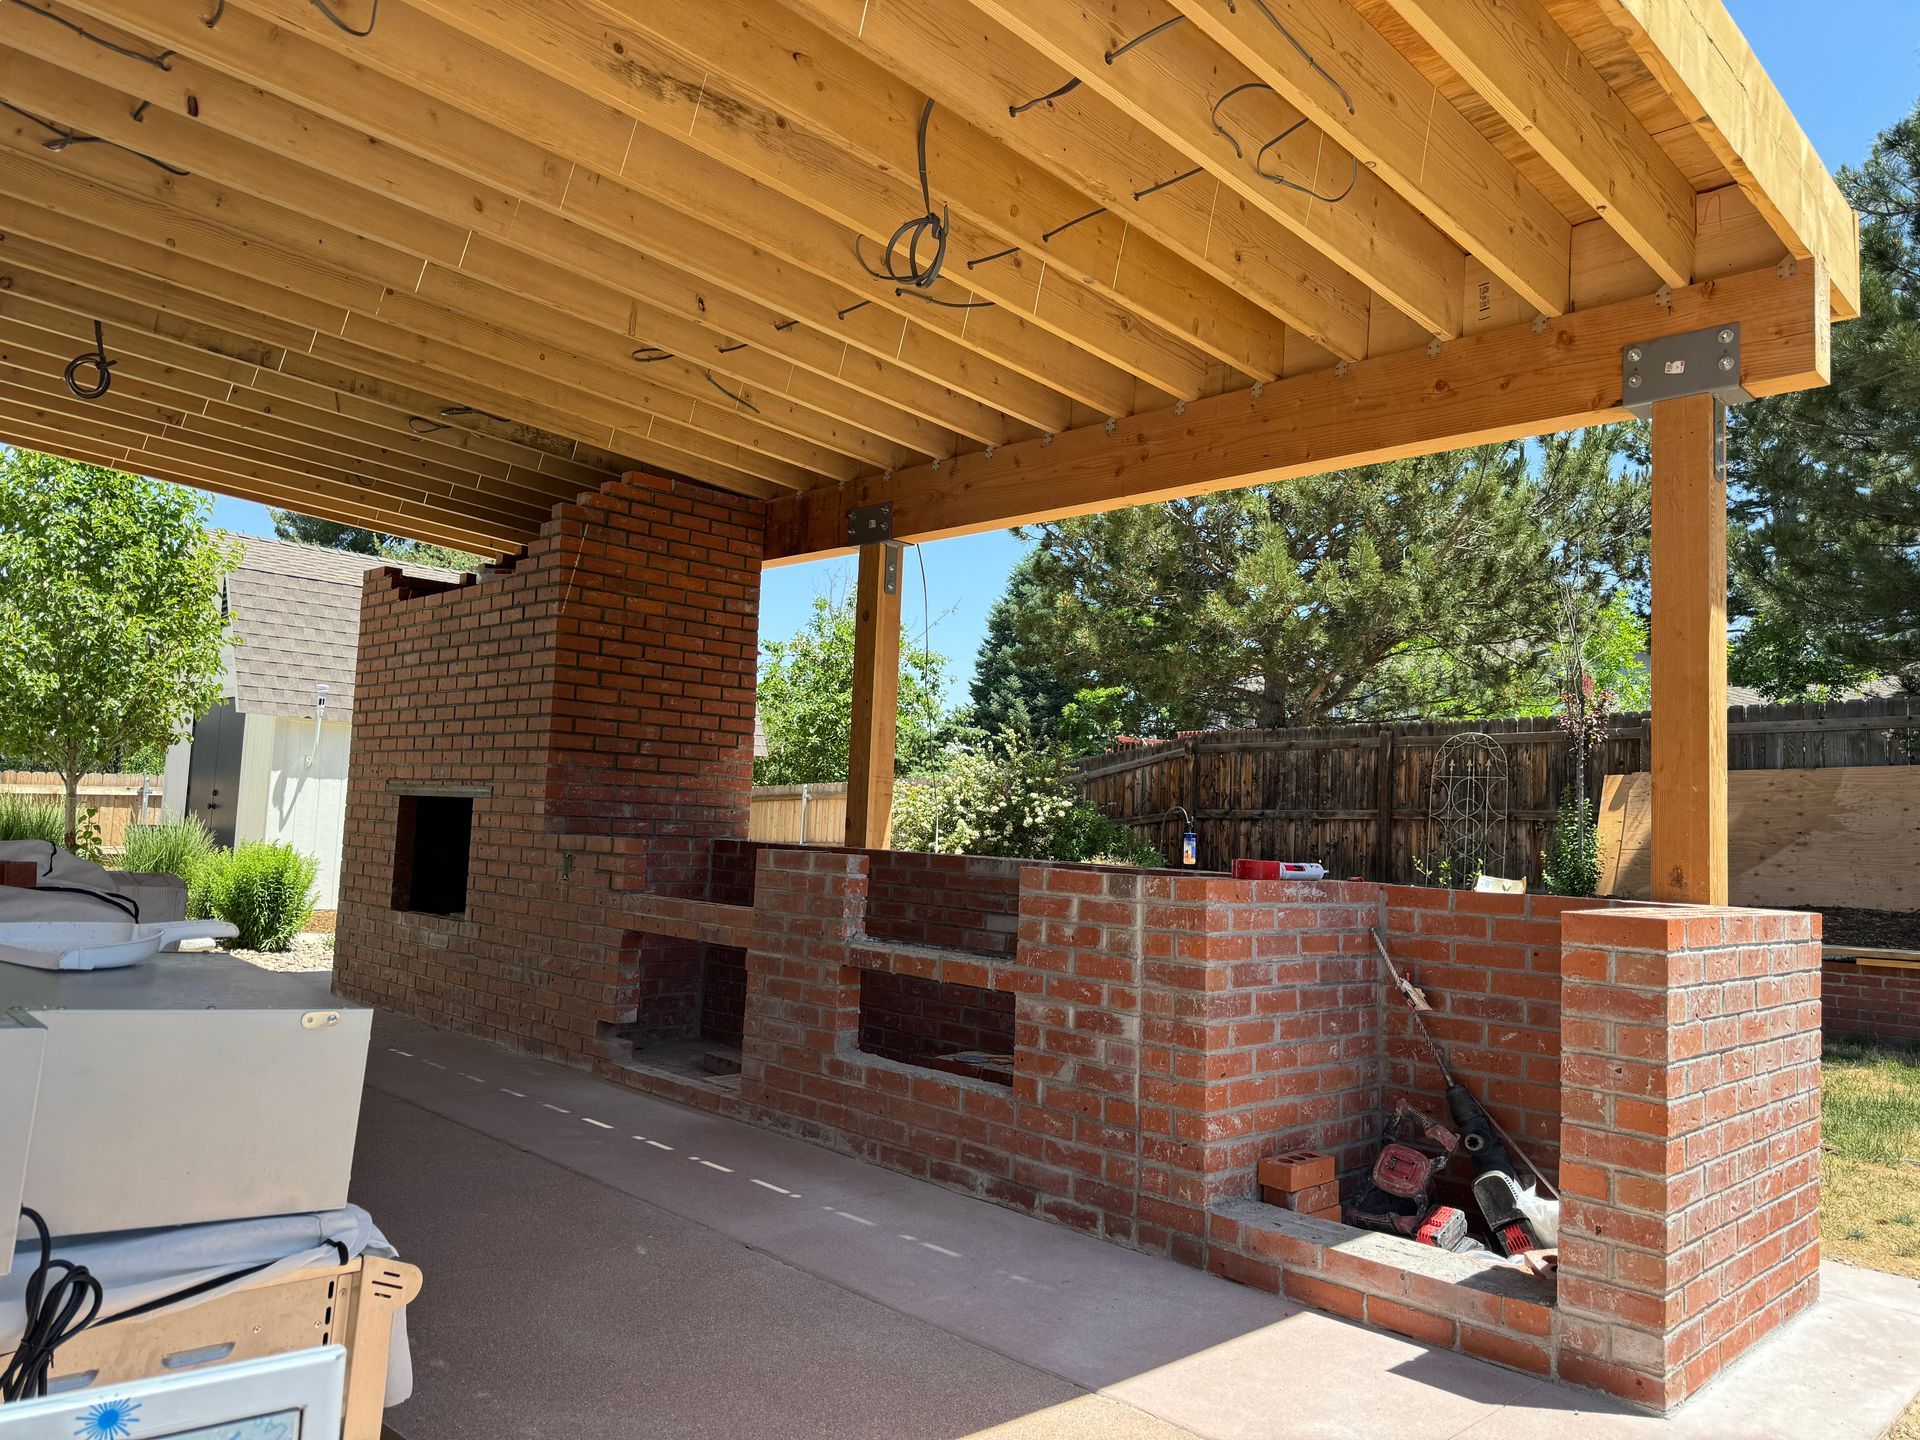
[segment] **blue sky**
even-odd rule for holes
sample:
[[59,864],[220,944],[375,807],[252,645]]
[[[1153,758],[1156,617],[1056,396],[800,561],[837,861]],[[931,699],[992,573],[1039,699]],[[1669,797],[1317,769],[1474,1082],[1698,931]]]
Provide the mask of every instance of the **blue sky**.
[[[1920,0],[1831,0],[1811,9],[1804,0],[1728,0],[1728,8],[1830,168],[1863,160],[1876,134],[1911,108],[1920,93]],[[902,622],[910,645],[918,644],[931,609],[931,646],[950,657],[955,698],[963,698],[989,610],[1024,547],[1008,532],[931,543],[922,547],[928,603],[923,609],[919,572],[909,557]],[[832,560],[768,570],[762,588],[761,639],[787,638],[803,624],[813,597],[851,584],[852,561]],[[242,533],[271,535],[271,522],[263,506],[221,498],[215,504],[215,523]]]

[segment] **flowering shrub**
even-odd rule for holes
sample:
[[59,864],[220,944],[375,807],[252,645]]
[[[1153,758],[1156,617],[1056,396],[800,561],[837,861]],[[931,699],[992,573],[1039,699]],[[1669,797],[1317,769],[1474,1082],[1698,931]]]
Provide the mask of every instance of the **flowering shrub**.
[[1165,864],[1162,855],[1137,841],[1128,830],[1079,801],[1069,759],[1060,751],[1042,748],[1012,730],[950,746],[946,769],[924,782],[896,790],[892,835],[895,849],[1152,866]]

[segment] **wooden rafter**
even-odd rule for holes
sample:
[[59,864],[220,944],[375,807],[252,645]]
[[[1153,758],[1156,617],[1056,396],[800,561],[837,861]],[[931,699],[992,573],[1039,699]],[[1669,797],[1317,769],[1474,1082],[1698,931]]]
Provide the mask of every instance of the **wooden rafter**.
[[[1274,96],[1245,68],[1162,0],[1109,0],[1091,8],[1069,0],[974,0],[975,6],[1166,143],[1182,168],[1200,166],[1251,211],[1362,283],[1430,333],[1450,338],[1460,334],[1465,282],[1462,248],[1295,109]],[[1092,97],[1075,94],[1059,101],[1063,123],[1071,123]],[[1149,36],[1110,65],[1104,57],[1141,36]],[[1328,346],[1351,359],[1366,352]],[[1286,138],[1267,152],[1267,141],[1285,134]]]
[[1693,187],[1538,0],[1388,0],[1395,10],[1495,108],[1669,285],[1685,285],[1694,279],[1695,224]]
[[1557,316],[1568,307],[1570,225],[1415,68],[1344,0],[1274,0],[1228,7],[1215,0],[1177,0],[1181,13],[1421,210],[1543,313]]

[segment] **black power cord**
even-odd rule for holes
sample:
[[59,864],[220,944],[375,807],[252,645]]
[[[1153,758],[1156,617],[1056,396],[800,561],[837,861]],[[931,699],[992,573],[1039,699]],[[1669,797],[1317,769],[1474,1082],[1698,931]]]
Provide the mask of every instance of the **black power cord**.
[[9,1402],[46,1396],[50,1373],[58,1347],[88,1327],[99,1314],[105,1293],[99,1281],[83,1266],[53,1258],[51,1233],[41,1215],[24,1205],[19,1212],[31,1222],[38,1235],[40,1259],[25,1288],[25,1328],[13,1356],[0,1377],[0,1401]]

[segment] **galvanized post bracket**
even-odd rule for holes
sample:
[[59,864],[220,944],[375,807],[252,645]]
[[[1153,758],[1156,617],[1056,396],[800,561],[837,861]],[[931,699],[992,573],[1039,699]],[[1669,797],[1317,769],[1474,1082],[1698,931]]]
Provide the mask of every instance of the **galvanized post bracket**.
[[885,542],[892,539],[892,501],[883,501],[871,505],[853,508],[847,512],[847,542],[855,545]]
[[883,564],[882,581],[884,593],[891,595],[899,593],[901,557],[904,546],[900,543],[889,541],[883,547]]
[[1630,412],[1645,419],[1655,402],[1708,393],[1732,405],[1752,398],[1741,385],[1740,326],[1735,322],[1636,343],[1622,347],[1623,405]]

